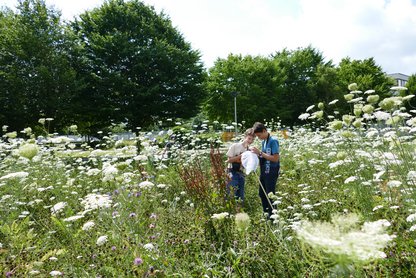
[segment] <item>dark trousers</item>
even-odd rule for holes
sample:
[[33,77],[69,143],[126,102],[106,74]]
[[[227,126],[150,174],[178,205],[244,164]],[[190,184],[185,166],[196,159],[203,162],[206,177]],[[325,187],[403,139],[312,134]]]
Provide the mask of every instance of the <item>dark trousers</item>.
[[232,191],[236,199],[240,199],[244,202],[244,197],[245,177],[243,173],[239,171],[231,171],[231,179],[229,183],[227,185],[227,194],[230,195]]
[[271,216],[273,208],[271,205],[274,201],[268,198],[268,193],[272,193],[275,194],[276,189],[276,185],[279,174],[280,166],[274,167],[270,167],[270,169],[268,173],[265,172],[266,168],[265,164],[260,166],[261,171],[260,176],[260,181],[266,193],[263,190],[261,186],[259,186],[259,195],[261,199],[263,210],[263,212],[268,213],[269,217]]

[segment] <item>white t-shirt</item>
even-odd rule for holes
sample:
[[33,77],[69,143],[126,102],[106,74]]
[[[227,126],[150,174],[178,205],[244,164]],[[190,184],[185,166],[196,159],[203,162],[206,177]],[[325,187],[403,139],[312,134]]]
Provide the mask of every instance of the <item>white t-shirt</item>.
[[[237,156],[241,154],[248,149],[245,146],[244,148],[243,142],[239,142],[231,145],[226,154],[229,157],[233,157]],[[230,162],[228,165],[228,168],[232,168],[232,164]]]

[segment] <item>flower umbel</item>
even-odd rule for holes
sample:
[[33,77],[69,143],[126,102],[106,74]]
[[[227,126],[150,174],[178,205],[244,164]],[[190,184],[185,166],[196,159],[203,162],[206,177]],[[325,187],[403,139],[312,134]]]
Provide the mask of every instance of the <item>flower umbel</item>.
[[242,231],[247,230],[250,225],[250,218],[247,213],[237,213],[235,216],[235,223],[238,230]]
[[384,230],[391,224],[386,220],[380,220],[373,222],[365,222],[359,230],[358,225],[358,216],[353,213],[348,215],[334,216],[332,223],[326,222],[317,222],[303,221],[299,226],[295,228],[299,239],[309,244],[314,247],[322,250],[327,253],[344,256],[351,261],[359,263],[366,263],[378,259],[385,258],[386,254],[382,251],[395,236],[389,235]]

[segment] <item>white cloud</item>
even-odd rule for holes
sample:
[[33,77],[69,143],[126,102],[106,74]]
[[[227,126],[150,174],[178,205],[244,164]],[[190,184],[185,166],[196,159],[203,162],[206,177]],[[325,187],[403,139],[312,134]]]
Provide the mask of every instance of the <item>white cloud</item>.
[[[348,56],[353,59],[362,59],[374,57],[376,61],[386,72],[416,73],[416,0],[292,0],[288,1],[278,0],[144,0],[146,4],[153,5],[158,13],[163,9],[178,29],[191,44],[194,49],[199,49],[206,66],[210,67],[218,57],[226,58],[229,53],[248,55],[268,55],[285,48],[294,49],[311,45],[321,51],[327,60],[333,60],[336,64],[343,58]],[[48,5],[52,4],[62,11],[65,18],[70,20],[75,15],[102,4],[104,0],[45,0]],[[0,5],[15,6],[18,1],[2,0]]]
[[[416,4],[409,0],[393,0],[389,1],[381,0],[317,0],[279,1],[279,5],[272,1],[236,0],[220,1],[216,0],[206,1],[178,0],[174,1],[164,0],[148,0],[144,2],[155,6],[156,10],[164,9],[194,47],[201,50],[207,66],[212,66],[214,60],[218,57],[224,58],[230,53],[259,55],[268,55],[284,48],[294,49],[311,45],[321,51],[325,57],[337,63],[343,58],[348,56],[354,59],[362,59],[374,57],[377,63],[387,72],[401,72],[407,74],[416,73],[416,50],[413,46],[416,42]],[[287,13],[282,13],[280,9],[284,9]],[[292,7],[287,7],[291,1]]]

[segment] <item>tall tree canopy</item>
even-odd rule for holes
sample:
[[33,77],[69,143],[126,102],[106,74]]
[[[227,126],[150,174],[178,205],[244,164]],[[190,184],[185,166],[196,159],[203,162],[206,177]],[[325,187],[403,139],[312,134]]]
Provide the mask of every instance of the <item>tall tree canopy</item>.
[[328,100],[336,90],[336,83],[331,83],[335,78],[336,74],[331,63],[325,63],[321,53],[311,47],[307,47],[292,51],[284,50],[268,58],[258,57],[230,55],[227,60],[221,59],[217,60],[214,67],[210,69],[206,87],[208,92],[208,96],[204,108],[210,118],[222,121],[232,121],[234,113],[232,92],[238,92],[237,98],[238,116],[239,123],[244,120],[250,123],[279,117],[284,124],[292,125],[298,121],[298,116],[310,105],[319,100]]
[[272,62],[268,58],[247,56],[243,58],[241,55],[229,55],[227,59],[218,59],[210,70],[206,85],[208,96],[205,103],[204,108],[209,118],[223,122],[229,122],[234,120],[234,94],[236,94],[238,121],[245,121],[251,123],[257,120],[261,120],[271,115],[276,115],[275,103],[274,98],[281,82],[279,79],[279,74],[273,66]]
[[372,89],[382,96],[387,96],[390,91],[390,87],[394,85],[394,81],[386,75],[386,73],[382,70],[381,66],[377,65],[374,58],[370,58],[362,60],[352,60],[348,57],[341,60],[337,69],[338,81],[341,87],[347,92],[348,85],[352,83],[357,83],[358,89],[364,91]]
[[25,127],[34,125],[40,117],[50,117],[56,119],[55,123],[59,126],[66,125],[68,107],[75,84],[75,73],[68,60],[69,50],[63,26],[60,21],[60,15],[57,11],[47,8],[43,0],[20,0],[16,12],[6,9],[0,12],[0,119],[2,123],[7,125],[13,130],[20,130]]
[[322,53],[310,46],[305,48],[300,48],[293,51],[284,50],[273,55],[273,60],[275,67],[281,70],[284,76],[284,81],[282,85],[283,90],[276,96],[276,108],[283,123],[291,125],[299,122],[298,117],[309,106],[320,100],[328,100],[331,94],[335,93],[336,84],[329,81],[334,80],[333,67],[332,62],[325,62]]
[[80,46],[76,55],[77,59],[79,77],[84,79],[86,86],[78,96],[76,115],[81,121],[88,123],[91,130],[101,128],[112,121],[119,122],[126,122],[131,127],[135,127],[150,124],[156,119],[171,117],[191,117],[200,109],[199,105],[205,95],[202,84],[205,75],[199,52],[192,49],[190,45],[176,29],[172,27],[171,21],[163,14],[157,14],[152,7],[147,6],[138,0],[134,0],[126,2],[122,0],[111,0],[106,2],[100,7],[83,14],[71,25]]

